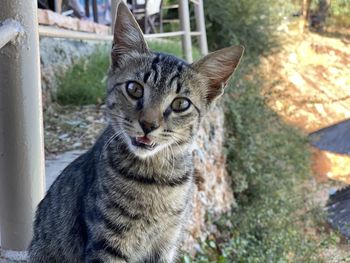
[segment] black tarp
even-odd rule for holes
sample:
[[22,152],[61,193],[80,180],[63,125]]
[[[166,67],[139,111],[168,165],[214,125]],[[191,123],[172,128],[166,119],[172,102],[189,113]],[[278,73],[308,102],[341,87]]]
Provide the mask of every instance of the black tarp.
[[328,151],[340,154],[345,154],[350,155],[350,119],[343,121],[334,125],[327,127],[315,132],[311,133],[309,136],[311,140],[311,144],[316,147],[322,150]]
[[[349,119],[336,124],[322,129],[318,131],[314,132],[309,135],[312,145],[322,150],[340,154],[350,155],[350,119]],[[338,230],[344,236],[350,240],[350,186],[348,186],[335,192],[330,197],[327,204],[328,220],[332,227]]]

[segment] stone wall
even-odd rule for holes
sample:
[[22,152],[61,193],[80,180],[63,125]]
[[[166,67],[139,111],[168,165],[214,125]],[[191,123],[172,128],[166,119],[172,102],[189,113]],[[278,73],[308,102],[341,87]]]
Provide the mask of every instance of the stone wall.
[[191,220],[188,228],[189,234],[185,238],[184,249],[191,253],[195,253],[196,243],[197,240],[204,241],[209,234],[216,230],[205,220],[208,214],[214,218],[225,212],[230,210],[234,201],[231,185],[231,181],[225,169],[225,157],[223,149],[224,135],[223,125],[224,123],[224,115],[221,107],[214,107],[207,116],[203,122],[202,127],[200,128],[196,143],[198,147],[194,150],[195,160],[195,169],[196,187],[193,199],[193,210]]

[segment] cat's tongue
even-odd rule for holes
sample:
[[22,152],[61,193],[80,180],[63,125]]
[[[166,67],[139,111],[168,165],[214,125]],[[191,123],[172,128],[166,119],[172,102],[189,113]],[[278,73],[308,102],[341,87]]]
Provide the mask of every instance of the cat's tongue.
[[151,145],[152,143],[150,139],[145,136],[141,137],[136,137],[136,141],[140,143],[146,144],[147,145]]

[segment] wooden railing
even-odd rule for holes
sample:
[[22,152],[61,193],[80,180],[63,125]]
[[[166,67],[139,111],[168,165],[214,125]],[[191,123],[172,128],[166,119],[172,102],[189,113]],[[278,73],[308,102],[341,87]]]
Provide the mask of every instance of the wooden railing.
[[[78,18],[65,17],[52,11],[40,10],[39,15],[39,23],[44,24],[39,26],[39,34],[42,36],[79,39],[102,41],[111,41],[113,37],[111,33],[112,29],[108,31],[108,27],[94,23],[90,21],[85,21],[77,19]],[[193,61],[192,52],[192,44],[191,37],[195,36],[199,38],[199,44],[202,55],[206,55],[208,51],[203,8],[203,0],[190,1],[194,4],[196,27],[197,27],[196,31],[191,32],[190,27],[189,2],[188,0],[179,0],[179,4],[175,6],[179,11],[181,30],[174,32],[163,32],[151,34],[145,34],[145,38],[149,39],[152,38],[156,38],[181,37],[182,43],[183,56],[187,61],[191,62]],[[87,32],[83,28],[88,28],[101,31],[97,33],[93,32]],[[45,25],[53,25],[56,27],[47,26]]]

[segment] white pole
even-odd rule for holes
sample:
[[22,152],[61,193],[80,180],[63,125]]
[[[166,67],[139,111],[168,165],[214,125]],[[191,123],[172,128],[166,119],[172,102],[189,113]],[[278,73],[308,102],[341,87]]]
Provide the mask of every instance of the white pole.
[[197,30],[200,32],[199,41],[200,46],[201,54],[204,55],[208,54],[208,49],[206,32],[205,23],[204,9],[203,4],[203,0],[198,0],[197,4],[195,4],[195,11]]
[[21,25],[24,33],[18,37],[14,43],[9,43],[2,48],[0,54],[0,206],[0,221],[2,256],[14,259],[23,259],[32,236],[32,224],[36,207],[43,196],[45,187],[44,178],[43,124],[40,75],[38,25],[36,0],[2,0],[0,11],[0,22],[9,19],[16,19]]
[[185,59],[190,63],[193,63],[192,52],[191,33],[190,28],[190,24],[189,5],[188,0],[180,0],[179,12],[182,31],[184,31],[184,34],[182,38],[182,46]]
[[116,16],[117,0],[111,0],[111,34],[113,37],[114,33],[114,26],[116,18]]

